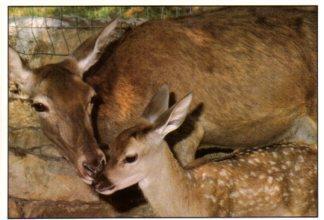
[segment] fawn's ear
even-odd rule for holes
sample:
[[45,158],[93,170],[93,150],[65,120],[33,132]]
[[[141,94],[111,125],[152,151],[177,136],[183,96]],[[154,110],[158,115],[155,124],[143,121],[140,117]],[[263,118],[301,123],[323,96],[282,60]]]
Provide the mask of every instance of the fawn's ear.
[[160,88],[153,97],[150,102],[147,106],[142,115],[142,117],[143,117],[152,123],[154,123],[164,112],[168,110],[169,102],[169,89],[167,85],[164,85],[160,87]]
[[16,51],[10,47],[8,48],[9,52],[9,79],[17,84],[23,93],[30,94],[31,90],[33,86],[33,74],[31,70],[29,70],[29,68],[24,65],[21,59]]
[[192,93],[190,93],[187,95],[181,100],[172,107],[163,113],[156,121],[153,128],[154,132],[155,133],[159,135],[162,139],[169,133],[179,128],[185,119],[188,113],[190,105],[192,98]]

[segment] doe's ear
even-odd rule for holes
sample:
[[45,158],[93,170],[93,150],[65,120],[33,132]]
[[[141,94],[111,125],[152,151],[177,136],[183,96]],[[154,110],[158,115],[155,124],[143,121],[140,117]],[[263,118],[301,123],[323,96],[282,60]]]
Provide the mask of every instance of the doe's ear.
[[168,109],[169,105],[169,89],[167,85],[165,83],[164,85],[160,87],[147,106],[142,115],[142,117],[143,117],[152,123],[153,123]]
[[30,94],[31,90],[33,86],[33,75],[32,71],[28,70],[30,69],[24,65],[21,59],[16,51],[10,47],[9,48],[9,79],[17,84],[23,93]]
[[185,119],[188,113],[191,101],[192,101],[192,93],[190,93],[187,95],[181,100],[172,107],[163,113],[156,121],[154,127],[154,131],[159,134],[162,139],[169,133],[179,128]]
[[118,39],[119,39],[122,32],[117,30],[117,27],[120,22],[120,19],[116,19],[106,26],[98,36],[92,49],[92,50],[88,51],[86,56],[79,60],[78,61],[79,73],[80,71],[81,77],[82,77],[84,73],[88,70],[96,63],[97,63],[101,56],[102,55],[109,44]]

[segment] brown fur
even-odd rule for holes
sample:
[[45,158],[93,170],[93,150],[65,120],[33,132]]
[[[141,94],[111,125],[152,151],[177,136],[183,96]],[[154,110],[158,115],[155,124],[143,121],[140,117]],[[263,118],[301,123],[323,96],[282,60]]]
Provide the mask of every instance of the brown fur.
[[104,102],[99,111],[98,124],[102,139],[106,142],[111,142],[117,134],[130,124],[142,111],[149,98],[161,84],[167,83],[177,96],[181,96],[191,89],[197,98],[195,106],[201,103],[205,106],[201,121],[205,130],[204,142],[225,146],[251,146],[269,143],[292,126],[297,117],[308,114],[314,118],[316,114],[316,32],[316,13],[280,8],[262,7],[258,8],[238,7],[231,7],[222,10],[188,18],[173,20],[148,22],[129,32],[97,66],[95,74],[89,76],[86,81],[94,87],[103,98]]

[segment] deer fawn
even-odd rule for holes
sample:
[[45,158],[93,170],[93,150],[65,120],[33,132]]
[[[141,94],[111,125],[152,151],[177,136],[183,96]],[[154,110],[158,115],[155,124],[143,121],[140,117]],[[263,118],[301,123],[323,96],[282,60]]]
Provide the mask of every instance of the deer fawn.
[[164,140],[165,136],[179,127],[187,115],[192,98],[191,94],[186,96],[171,108],[168,109],[168,89],[164,85],[153,98],[146,109],[140,121],[137,125],[122,132],[111,147],[110,158],[105,174],[112,183],[108,188],[101,182],[97,184],[97,191],[103,194],[110,194],[134,184],[138,183],[145,196],[157,214],[161,216],[301,216],[314,216],[317,212],[317,185],[316,180],[317,173],[316,152],[309,147],[292,144],[283,144],[259,149],[239,151],[233,158],[217,162],[210,162],[193,169],[186,169],[182,168],[171,152],[167,144]]

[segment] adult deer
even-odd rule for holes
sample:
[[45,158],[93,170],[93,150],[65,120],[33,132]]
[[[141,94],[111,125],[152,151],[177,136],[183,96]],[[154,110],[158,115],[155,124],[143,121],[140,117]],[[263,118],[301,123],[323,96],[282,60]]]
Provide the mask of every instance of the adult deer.
[[300,140],[314,143],[316,136],[314,119],[316,114],[316,64],[317,60],[316,39],[317,16],[315,11],[307,11],[277,7],[229,7],[221,10],[184,18],[147,22],[126,32],[121,38],[119,34],[118,19],[111,23],[98,35],[84,42],[70,57],[59,63],[47,65],[31,70],[22,63],[17,53],[9,48],[9,58],[10,76],[32,99],[35,110],[39,112],[44,131],[50,139],[54,141],[68,159],[77,167],[80,174],[89,184],[101,169],[104,162],[102,153],[95,140],[89,116],[92,108],[91,100],[95,93],[101,98],[102,102],[98,109],[96,118],[100,141],[109,144],[123,130],[133,124],[160,85],[168,84],[176,96],[182,96],[191,89],[195,94],[196,98],[193,104],[195,123],[181,130],[170,140],[176,145],[175,150],[183,164],[190,162],[200,141],[228,148],[262,145],[283,140]]
[[155,212],[160,216],[170,216],[174,217],[185,216],[308,216],[316,216],[317,210],[317,162],[316,151],[309,146],[301,144],[282,144],[269,147],[243,150],[234,154],[233,158],[217,162],[210,162],[193,169],[183,169],[172,154],[168,145],[163,139],[169,133],[177,129],[183,122],[189,110],[192,94],[188,95],[170,109],[167,108],[168,94],[164,88],[159,91],[159,103],[154,98],[147,108],[144,115],[136,125],[123,131],[116,139],[115,143],[111,145],[110,157],[105,174],[113,185],[106,185],[102,181],[96,184],[97,191],[103,194],[109,194],[137,183]]

